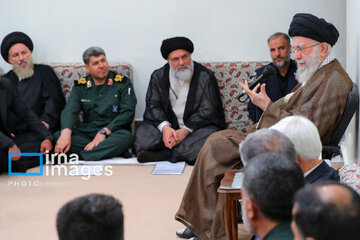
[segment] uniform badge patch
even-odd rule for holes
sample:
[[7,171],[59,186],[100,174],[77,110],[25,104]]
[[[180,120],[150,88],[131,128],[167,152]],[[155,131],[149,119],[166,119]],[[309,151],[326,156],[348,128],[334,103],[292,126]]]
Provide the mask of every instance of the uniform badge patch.
[[113,111],[114,112],[118,112],[118,107],[119,106],[115,105],[112,107]]
[[90,80],[88,81],[87,82],[87,88],[90,88],[92,85]]
[[113,81],[110,77],[108,80],[108,85],[111,85],[109,86],[113,85]]
[[114,81],[118,82],[122,82],[123,76],[119,75],[116,75]]

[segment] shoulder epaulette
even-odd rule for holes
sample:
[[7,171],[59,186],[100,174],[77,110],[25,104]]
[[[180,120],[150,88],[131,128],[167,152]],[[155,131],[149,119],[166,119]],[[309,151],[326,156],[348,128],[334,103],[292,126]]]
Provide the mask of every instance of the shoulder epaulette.
[[75,86],[85,85],[87,81],[86,82],[86,78],[81,78],[79,79],[74,82],[75,84]]
[[123,76],[119,74],[117,74],[114,79],[115,82],[122,82],[124,77],[125,76]]

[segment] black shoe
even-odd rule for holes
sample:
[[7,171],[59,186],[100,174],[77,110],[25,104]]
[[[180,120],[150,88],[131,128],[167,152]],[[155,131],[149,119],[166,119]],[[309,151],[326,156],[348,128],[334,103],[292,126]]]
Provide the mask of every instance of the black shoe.
[[131,158],[133,157],[131,153],[129,151],[125,151],[124,153],[119,156],[126,159]]
[[141,163],[150,162],[163,161],[168,160],[169,156],[169,151],[167,150],[162,150],[160,151],[140,151],[137,155],[137,160]]
[[178,237],[188,239],[196,237],[196,235],[189,229],[187,228],[183,228],[185,229],[178,230],[176,233],[176,234]]

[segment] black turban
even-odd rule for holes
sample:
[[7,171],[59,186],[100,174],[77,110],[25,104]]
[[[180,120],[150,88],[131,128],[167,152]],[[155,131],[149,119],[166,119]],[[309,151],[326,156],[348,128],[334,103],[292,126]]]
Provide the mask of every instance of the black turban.
[[292,21],[288,32],[290,37],[301,36],[309,38],[315,40],[319,42],[324,42],[329,43],[332,47],[336,43],[339,36],[339,33],[333,24],[326,22],[323,18],[319,18],[313,15],[305,13],[299,13],[294,16]]
[[13,32],[9,34],[3,39],[3,40],[1,44],[1,54],[3,58],[7,63],[8,61],[9,50],[14,44],[21,43],[22,43],[28,47],[30,51],[33,51],[33,44],[31,39],[29,36],[22,32]]
[[168,59],[168,56],[172,51],[180,49],[183,49],[191,53],[193,52],[194,48],[192,41],[185,37],[174,37],[172,38],[171,38],[163,40],[160,50],[161,50],[161,53],[164,59]]

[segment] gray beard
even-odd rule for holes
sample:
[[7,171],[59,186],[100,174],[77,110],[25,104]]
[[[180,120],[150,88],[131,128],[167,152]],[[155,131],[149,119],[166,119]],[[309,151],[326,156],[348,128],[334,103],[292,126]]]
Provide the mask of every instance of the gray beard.
[[291,59],[290,61],[290,55],[285,59],[284,60],[282,63],[278,63],[273,61],[274,65],[279,68],[281,68],[285,66],[289,63],[290,63]]
[[298,66],[297,70],[295,74],[297,81],[303,85],[307,83],[317,70],[321,63],[320,54],[319,56],[318,48],[316,48],[309,57],[310,58],[306,61],[306,65],[304,66]]
[[21,79],[25,79],[30,77],[34,75],[34,65],[32,60],[30,57],[29,62],[25,69],[20,67],[16,64],[12,64],[13,66],[13,70],[17,76]]
[[[186,81],[191,79],[193,74],[193,65],[191,64],[189,65],[184,65],[177,67],[179,68],[174,69],[174,75],[177,80],[179,80]],[[180,71],[178,69],[185,66],[187,67],[187,69]]]

